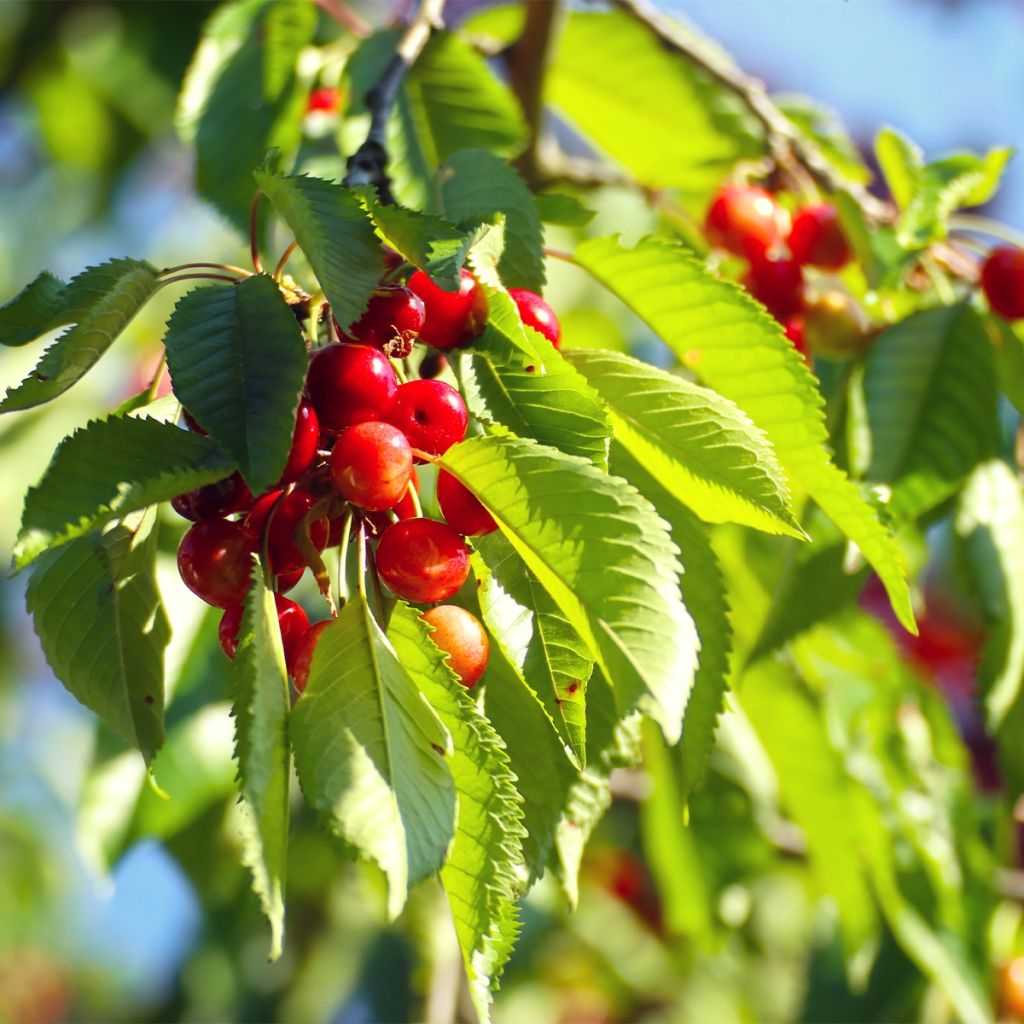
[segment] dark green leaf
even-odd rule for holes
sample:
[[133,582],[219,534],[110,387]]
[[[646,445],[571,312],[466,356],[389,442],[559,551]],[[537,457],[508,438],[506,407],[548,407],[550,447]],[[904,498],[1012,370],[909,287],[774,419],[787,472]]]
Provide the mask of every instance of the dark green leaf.
[[556,193],[542,193],[534,196],[534,200],[538,216],[542,222],[561,226],[576,227],[585,226],[596,216],[596,212],[585,207],[580,200],[572,196]]
[[149,763],[163,742],[163,658],[171,633],[155,583],[156,512],[152,508],[103,533],[91,533],[42,555],[27,587],[26,602],[49,665],[71,694],[102,718],[121,737],[140,750]]
[[291,448],[297,409],[309,362],[300,327],[276,284],[268,275],[255,275],[236,285],[206,287],[193,290],[179,301],[168,323],[165,343],[174,392],[196,421],[233,457],[252,492],[259,493],[278,481]]
[[68,322],[61,299],[61,293],[66,284],[46,270],[25,287],[12,299],[0,308],[0,344],[11,347],[23,346],[43,334]]
[[47,349],[32,372],[18,387],[10,389],[0,405],[0,412],[27,409],[52,400],[66,391],[91,369],[157,288],[156,271],[147,263],[130,259],[117,259],[86,270],[72,280],[60,293],[61,310],[55,325],[70,323],[75,324]]

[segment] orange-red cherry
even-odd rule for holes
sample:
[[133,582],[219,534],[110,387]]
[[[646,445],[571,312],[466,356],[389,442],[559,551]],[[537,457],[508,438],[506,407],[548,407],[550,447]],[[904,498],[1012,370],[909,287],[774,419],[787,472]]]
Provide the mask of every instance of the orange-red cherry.
[[399,386],[393,403],[385,419],[404,433],[412,447],[434,455],[441,455],[465,437],[468,421],[468,415],[465,403],[456,389],[443,380],[411,380]]
[[358,507],[370,511],[383,511],[395,506],[403,498],[413,470],[412,450],[404,433],[392,424],[380,422],[367,422],[353,426],[340,435],[330,456],[330,471],[332,480],[339,493]]
[[724,185],[716,194],[706,214],[705,233],[712,246],[749,258],[761,255],[782,243],[788,226],[786,213],[771,193],[759,187],[747,185]]
[[452,475],[442,469],[438,475],[436,492],[438,504],[446,522],[457,531],[466,536],[481,536],[492,532],[498,528],[494,519],[478,499]]
[[819,203],[805,206],[796,211],[788,238],[788,243],[793,259],[801,264],[810,265],[830,270],[839,270],[851,259],[851,249],[843,232],[836,207],[827,203]]
[[556,349],[560,348],[561,332],[559,320],[550,305],[539,295],[526,289],[510,289],[509,294],[516,304],[522,322],[542,334]]
[[425,309],[425,321],[419,333],[419,340],[435,348],[442,350],[465,347],[483,333],[488,314],[488,300],[482,288],[468,271],[462,270],[459,289],[453,292],[445,291],[433,282],[424,271],[416,271],[410,278],[407,286],[422,299]]
[[431,639],[440,649],[448,654],[449,665],[458,676],[463,686],[470,689],[477,683],[487,667],[490,649],[487,634],[479,620],[471,613],[456,605],[439,605],[423,613],[422,617],[433,629]]
[[381,535],[376,552],[376,567],[382,581],[400,598],[420,603],[432,603],[451,597],[462,586],[469,574],[469,551],[461,535],[446,524],[427,518],[415,518],[391,524]]

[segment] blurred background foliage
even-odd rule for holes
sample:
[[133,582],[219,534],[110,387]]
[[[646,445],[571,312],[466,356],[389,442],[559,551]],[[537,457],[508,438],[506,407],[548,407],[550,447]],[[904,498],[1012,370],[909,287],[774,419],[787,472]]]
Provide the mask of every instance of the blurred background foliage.
[[[745,679],[742,704],[725,717],[707,781],[690,799],[687,828],[678,812],[679,767],[653,735],[645,735],[646,768],[616,776],[614,802],[585,855],[576,913],[553,877],[542,879],[525,902],[523,936],[507,971],[495,1013],[498,1021],[950,1020],[948,1003],[900,949],[919,940],[938,971],[963,962],[995,992],[997,967],[1017,949],[1022,895],[1017,828],[997,796],[998,775],[971,701],[983,613],[965,585],[953,528],[940,522],[913,550],[921,573],[922,638],[899,634],[870,585],[859,606],[802,635],[789,651],[785,672],[769,661]],[[280,962],[267,966],[265,927],[238,856],[230,723],[214,614],[190,598],[173,568],[177,530],[165,531],[161,584],[174,629],[167,674],[175,691],[157,775],[168,802],[146,782],[141,760],[103,730],[50,677],[23,609],[23,579],[0,582],[0,1020],[442,1020],[471,1015],[459,986],[461,965],[439,889],[424,884],[399,922],[384,928],[384,893],[373,871],[350,862],[306,813],[295,821],[288,885],[289,944]],[[204,2],[8,2],[0,3],[0,296],[9,296],[46,266],[63,278],[108,256],[134,255],[164,266],[197,258],[244,262],[245,246],[228,221],[195,196],[193,154],[174,129],[178,88],[215,4]],[[937,136],[963,127],[946,113],[946,69],[897,81],[867,53],[837,93],[829,79],[823,92],[860,126],[931,110],[920,133],[930,145],[1013,143],[1022,121],[998,118],[1006,97],[1020,96],[1024,24],[1013,4],[887,3],[862,8],[818,2],[674,5],[714,32],[773,87],[817,93],[827,75],[824,7],[841,8],[906,54],[921,54],[957,32],[992,42],[990,52],[957,43],[964,64],[955,84],[976,108],[972,138]],[[10,550],[25,489],[36,480],[60,436],[147,385],[174,296],[160,293],[99,368],[47,415],[33,411],[0,424],[0,548]],[[567,343],[619,347],[664,362],[664,350],[601,292],[554,266],[549,297],[562,317]],[[961,948],[926,944],[910,907],[897,907],[879,932],[854,847],[873,838],[899,847],[878,859],[874,887],[885,892],[885,864],[919,877]],[[739,647],[753,647],[744,622],[759,622],[772,600],[762,581],[778,550],[763,537],[722,529],[715,542],[729,578]],[[622,231],[629,242],[659,224],[634,193],[608,188],[586,199],[598,212],[590,234]],[[351,84],[350,112],[358,115],[359,67],[341,78],[348,46],[326,18],[302,86]],[[303,166],[335,174],[341,165],[335,138],[360,129],[300,108]],[[698,206],[739,151],[729,150],[702,176],[680,171],[672,181]],[[640,78],[632,83],[657,128],[671,83]],[[3,354],[3,382],[14,383],[30,369],[36,353],[10,349]],[[1015,204],[996,212],[1022,226],[1021,190],[1006,186]],[[680,128],[657,141],[687,157],[686,132]],[[391,4],[353,5],[376,23],[386,23]],[[1001,894],[978,885],[1000,863]],[[779,60],[796,39],[809,62]],[[586,61],[587,40],[581,35],[566,60]],[[1018,45],[1016,62],[999,57],[1008,34]],[[857,99],[880,95],[891,109],[866,109]],[[800,819],[798,828],[780,812],[780,795]],[[587,127],[580,98],[562,95]],[[907,7],[928,8],[915,23]]]

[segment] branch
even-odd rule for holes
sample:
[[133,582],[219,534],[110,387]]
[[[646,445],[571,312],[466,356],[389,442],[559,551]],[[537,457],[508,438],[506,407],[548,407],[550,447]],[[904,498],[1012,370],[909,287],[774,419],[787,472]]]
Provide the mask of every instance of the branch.
[[365,101],[371,115],[371,123],[366,140],[347,161],[347,172],[343,184],[348,187],[367,184],[377,187],[382,201],[388,203],[393,202],[388,174],[387,129],[389,119],[397,98],[399,88],[406,74],[419,56],[435,28],[440,27],[446,0],[422,0],[414,18],[410,21],[396,47],[394,55],[375,86],[366,94]]
[[763,82],[744,73],[725,58],[695,46],[693,40],[674,22],[655,9],[645,0],[614,0],[614,4],[655,33],[663,43],[701,69],[720,85],[738,97],[763,128],[771,155],[781,167],[791,167],[795,164],[807,171],[819,185],[831,192],[845,191],[856,201],[868,220],[876,222],[893,220],[893,210],[889,204],[879,199],[862,186],[843,177],[824,159],[819,150],[800,133],[770,98]]
[[371,33],[371,25],[356,12],[351,9],[343,0],[315,0],[315,4],[343,28],[352,34],[360,38],[366,38]]
[[559,0],[536,0],[526,4],[526,15],[523,30],[508,52],[509,83],[524,113],[529,133],[528,147],[515,161],[520,172],[529,182],[535,182],[540,172],[540,153],[544,138],[543,95],[544,74],[550,57]]

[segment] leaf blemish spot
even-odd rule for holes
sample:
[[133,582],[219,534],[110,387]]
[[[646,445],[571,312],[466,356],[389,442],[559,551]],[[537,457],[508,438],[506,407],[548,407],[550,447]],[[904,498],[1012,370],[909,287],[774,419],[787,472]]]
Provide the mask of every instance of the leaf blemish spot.
[[431,743],[432,748],[438,755],[443,757],[445,752],[443,748],[437,744]]

